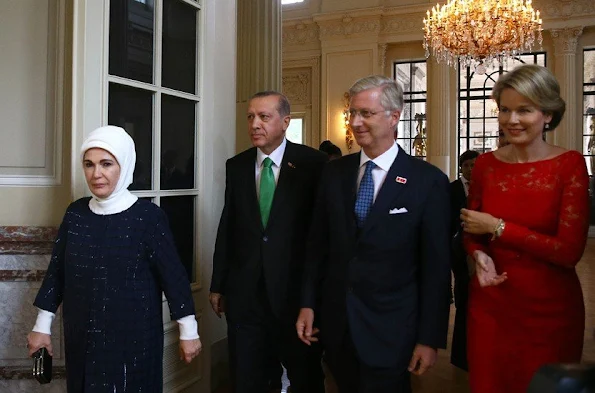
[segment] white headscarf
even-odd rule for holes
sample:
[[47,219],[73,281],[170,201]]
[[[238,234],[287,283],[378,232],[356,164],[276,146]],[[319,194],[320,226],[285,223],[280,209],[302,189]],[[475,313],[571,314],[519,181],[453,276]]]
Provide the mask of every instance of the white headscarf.
[[91,132],[81,146],[81,162],[83,162],[86,151],[92,148],[99,148],[107,151],[115,157],[120,167],[120,175],[116,186],[112,193],[106,198],[100,198],[93,194],[89,204],[90,210],[96,214],[103,215],[115,214],[126,210],[134,204],[139,198],[130,193],[127,188],[133,182],[133,175],[136,159],[136,155],[134,141],[124,129],[114,126],[103,126]]

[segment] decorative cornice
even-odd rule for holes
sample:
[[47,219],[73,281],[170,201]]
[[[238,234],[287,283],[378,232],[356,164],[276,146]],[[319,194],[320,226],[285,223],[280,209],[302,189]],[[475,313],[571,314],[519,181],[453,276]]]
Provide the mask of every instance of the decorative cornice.
[[0,228],[0,254],[24,254],[35,255],[50,254],[52,250],[54,240],[57,234],[57,228],[53,227],[17,226],[4,226]]
[[564,18],[564,19],[583,16],[595,15],[595,2],[592,0],[547,0],[543,1],[536,1],[534,4],[535,8],[540,10],[542,18],[545,20],[552,20]]
[[319,36],[319,28],[317,24],[310,20],[308,21],[299,21],[295,23],[283,23],[282,34],[283,45],[299,45],[309,43],[314,43],[318,42]]
[[329,21],[346,18],[344,17],[360,18],[362,19],[372,17],[379,17],[384,13],[385,7],[370,7],[368,8],[363,8],[359,9],[347,10],[340,11],[327,13],[317,14],[313,16],[313,20],[318,23],[326,21]]
[[[327,40],[350,39],[357,37],[379,36],[381,42],[391,43],[407,34],[408,39],[415,37],[423,38],[423,19],[430,5],[419,4],[405,6],[391,7],[378,7],[321,14],[316,14],[311,17],[299,19],[283,20],[283,45],[287,46],[304,44]],[[564,26],[572,19],[588,20],[582,24],[591,26],[595,24],[587,22],[595,18],[595,0],[535,0],[534,4],[535,8],[540,10],[545,26],[559,27]]]
[[381,33],[384,35],[407,32],[419,33],[420,39],[423,37],[422,33],[424,13],[420,12],[421,13],[415,13],[403,15],[404,14],[396,15],[386,15],[382,17],[382,24]]
[[380,17],[366,18],[355,18],[351,16],[344,16],[342,19],[338,20],[323,21],[319,22],[320,34],[320,39],[323,40],[337,38],[344,38],[354,36],[377,36],[380,31]]
[[557,56],[570,54],[575,55],[579,38],[583,30],[582,26],[569,28],[559,29],[553,29],[549,31],[554,39],[555,55]]

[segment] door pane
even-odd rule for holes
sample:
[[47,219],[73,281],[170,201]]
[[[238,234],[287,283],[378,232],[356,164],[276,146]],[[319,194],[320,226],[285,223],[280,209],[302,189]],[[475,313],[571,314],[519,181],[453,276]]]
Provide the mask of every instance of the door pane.
[[425,116],[426,112],[427,88],[427,66],[425,60],[396,63],[394,67],[395,80],[403,87],[404,101],[403,108],[397,130],[397,143],[408,153],[424,159],[427,153],[426,126]]
[[191,93],[195,93],[196,64],[196,54],[197,38],[196,34],[197,16],[197,9],[189,5],[176,0],[165,0],[163,4],[163,53],[162,86]]
[[299,144],[303,144],[303,118],[292,118],[288,127],[286,131],[286,138],[291,142]]
[[160,205],[165,212],[168,218],[170,227],[173,235],[175,244],[181,260],[188,274],[188,278],[192,283],[194,279],[193,271],[194,261],[194,196],[181,196],[177,197],[162,197]]
[[162,113],[161,136],[162,143],[161,164],[161,189],[165,190],[178,189],[189,189],[194,188],[194,157],[195,135],[195,111],[196,103],[192,101],[163,94],[162,97]]
[[154,31],[154,2],[150,0],[145,1],[131,0],[110,0],[109,52],[109,74],[149,83],[153,82],[153,53]]
[[111,82],[109,86],[108,124],[122,127],[131,135],[135,143],[136,152],[137,158],[134,173],[133,184],[128,188],[131,190],[146,190],[151,189],[152,169],[152,148],[153,144],[152,131],[153,127],[152,122],[152,107],[153,97],[151,92],[120,85]]

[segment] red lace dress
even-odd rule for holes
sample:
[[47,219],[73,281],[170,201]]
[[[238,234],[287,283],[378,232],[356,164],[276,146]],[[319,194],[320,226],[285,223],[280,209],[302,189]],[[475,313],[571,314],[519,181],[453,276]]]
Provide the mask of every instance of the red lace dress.
[[525,393],[535,371],[544,363],[579,362],[582,355],[585,315],[582,292],[575,268],[584,251],[588,229],[588,176],[584,159],[577,151],[569,151],[552,159],[537,162],[511,164],[500,161],[491,153],[481,155],[475,163],[468,202],[469,209],[486,212],[507,222],[501,238],[490,242],[491,235],[465,235],[465,247],[469,254],[480,248],[493,258],[498,273],[508,272],[508,280],[499,286],[481,288],[476,277],[471,281],[468,309],[468,356],[471,392],[476,393]]

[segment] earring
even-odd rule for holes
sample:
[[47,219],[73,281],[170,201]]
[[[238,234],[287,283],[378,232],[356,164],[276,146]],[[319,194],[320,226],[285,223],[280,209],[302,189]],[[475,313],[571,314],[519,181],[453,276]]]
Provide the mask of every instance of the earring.
[[549,123],[545,123],[545,127],[544,128],[545,130],[549,130],[550,126]]

